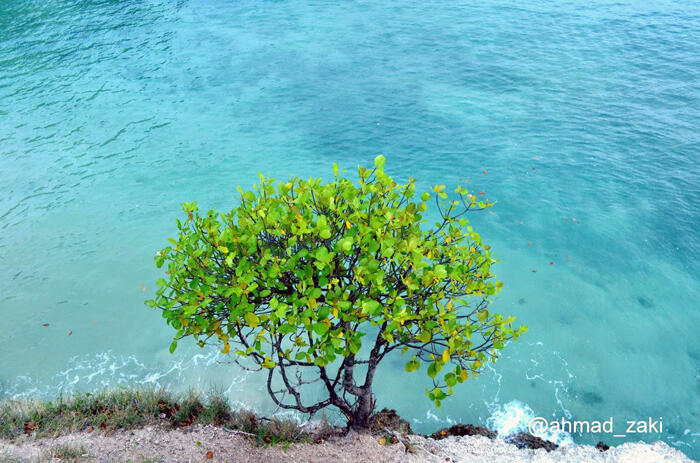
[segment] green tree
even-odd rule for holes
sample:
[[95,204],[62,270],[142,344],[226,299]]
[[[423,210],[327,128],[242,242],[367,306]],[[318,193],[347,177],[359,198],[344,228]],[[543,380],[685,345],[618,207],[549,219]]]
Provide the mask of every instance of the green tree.
[[[495,261],[490,250],[463,217],[469,211],[486,209],[493,204],[479,200],[459,186],[450,200],[442,184],[415,198],[415,179],[399,185],[383,171],[384,156],[378,156],[372,169],[359,168],[358,185],[340,176],[334,163],[334,181],[294,178],[278,184],[262,175],[254,191],[240,191],[240,204],[229,213],[199,212],[196,203],[184,203],[185,221],[176,220],[180,235],[154,258],[158,267],[167,266],[167,279],[159,279],[156,296],[146,304],[162,310],[163,316],[177,332],[170,349],[174,351],[178,340],[191,335],[200,346],[214,342],[244,367],[267,371],[267,390],[277,406],[312,414],[326,407],[338,407],[353,428],[365,428],[376,403],[371,389],[378,365],[393,351],[406,356],[406,372],[424,369],[432,383],[425,393],[438,407],[457,384],[476,376],[486,361],[495,361],[507,341],[518,338],[527,328],[512,326],[514,320],[488,311],[489,297],[496,294],[502,285],[493,279],[491,267]],[[323,399],[310,402],[301,392],[312,382],[324,389]],[[440,220],[426,230],[424,214],[432,197]]]

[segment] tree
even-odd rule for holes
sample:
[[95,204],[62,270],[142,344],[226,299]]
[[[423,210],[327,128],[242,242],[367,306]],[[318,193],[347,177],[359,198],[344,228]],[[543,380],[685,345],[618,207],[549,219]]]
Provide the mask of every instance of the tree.
[[[495,361],[507,341],[518,338],[527,328],[512,326],[514,318],[488,312],[488,301],[502,286],[490,271],[495,258],[463,216],[469,211],[486,209],[493,204],[479,200],[459,186],[450,200],[442,184],[415,200],[415,179],[399,185],[383,171],[384,156],[378,156],[372,170],[359,167],[359,185],[340,176],[334,163],[334,181],[295,178],[277,184],[259,173],[260,182],[252,192],[239,189],[241,203],[229,213],[199,212],[196,203],[184,203],[185,221],[176,220],[180,236],[154,258],[159,268],[166,263],[168,279],[159,279],[155,298],[146,304],[162,310],[163,317],[177,332],[169,350],[174,351],[178,340],[191,335],[201,347],[208,343],[217,344],[244,367],[267,371],[267,389],[276,406],[311,414],[330,406],[338,407],[353,428],[365,428],[376,403],[371,389],[378,366],[392,351],[407,356],[406,372],[414,372],[424,366],[432,385],[425,392],[438,407],[455,385],[477,375],[486,361]],[[431,229],[425,229],[424,213],[433,197],[440,218]],[[324,390],[323,399],[310,402],[301,393],[312,382]]]

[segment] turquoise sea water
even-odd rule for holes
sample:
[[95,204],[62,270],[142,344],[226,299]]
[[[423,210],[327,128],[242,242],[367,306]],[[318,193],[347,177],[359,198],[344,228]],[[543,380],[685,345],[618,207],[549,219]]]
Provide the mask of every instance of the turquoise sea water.
[[665,440],[692,456],[700,457],[700,264],[700,9],[695,1],[542,2],[534,1],[317,2],[313,1],[237,2],[0,1],[0,397],[42,396],[137,383],[225,389],[232,399],[269,411],[271,404],[259,388],[260,378],[245,375],[214,352],[181,345],[174,357],[166,352],[173,332],[142,301],[152,294],[158,273],[151,258],[174,232],[180,202],[194,200],[223,210],[234,206],[236,185],[252,185],[259,171],[284,179],[291,174],[328,177],[334,160],[353,175],[356,164],[370,165],[377,153],[387,156],[387,171],[399,180],[416,177],[422,187],[468,179],[472,187],[498,202],[493,213],[471,217],[500,259],[496,272],[505,285],[493,308],[516,316],[531,329],[495,366],[435,410],[425,397],[422,377],[402,375],[402,362],[394,360],[377,376],[377,404],[394,408],[423,433],[453,421],[487,423],[502,429],[522,425],[521,415],[587,420],[616,419],[616,432],[624,432],[624,421],[663,417],[664,433],[617,438],[607,435],[570,435],[580,443]]

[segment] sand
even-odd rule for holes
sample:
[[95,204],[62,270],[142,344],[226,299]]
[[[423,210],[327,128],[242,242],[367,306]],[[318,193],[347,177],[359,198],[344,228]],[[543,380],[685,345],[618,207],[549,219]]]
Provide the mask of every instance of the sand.
[[[381,445],[378,437],[367,434],[350,433],[346,436],[332,438],[319,444],[294,444],[287,447],[279,445],[263,447],[253,445],[247,436],[232,434],[212,425],[196,425],[188,428],[174,429],[164,426],[149,427],[135,430],[105,432],[99,431],[68,434],[55,439],[24,437],[13,442],[0,440],[0,462],[15,462],[74,461],[103,463],[124,462],[144,463],[149,462],[173,463],[210,462],[252,463],[265,462],[330,462],[334,463],[387,462],[458,462],[471,463],[570,462],[574,463],[617,462],[642,463],[665,462],[692,462],[684,454],[662,442],[650,444],[638,443],[626,443],[603,452],[591,446],[576,446],[564,447],[548,453],[543,449],[534,450],[520,449],[499,439],[492,440],[481,436],[450,437],[439,441],[419,436],[407,436],[414,448],[409,454],[401,443]],[[77,458],[61,460],[50,456],[52,452],[60,452],[63,445],[79,451]]]

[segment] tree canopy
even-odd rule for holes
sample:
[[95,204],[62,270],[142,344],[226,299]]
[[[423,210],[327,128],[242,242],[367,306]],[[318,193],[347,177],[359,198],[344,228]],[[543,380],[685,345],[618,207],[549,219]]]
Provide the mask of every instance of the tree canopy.
[[[192,336],[201,347],[212,342],[246,366],[267,372],[267,390],[278,407],[312,413],[329,406],[337,407],[354,427],[365,427],[376,402],[371,388],[378,364],[392,351],[405,356],[405,370],[410,373],[423,370],[427,375],[426,395],[438,406],[462,382],[477,375],[486,362],[496,360],[507,341],[517,339],[527,328],[513,326],[514,318],[489,312],[489,300],[502,286],[492,275],[492,250],[468,224],[465,214],[493,206],[458,186],[449,197],[443,184],[417,196],[414,178],[400,185],[384,172],[385,157],[378,156],[371,170],[359,166],[357,184],[341,175],[334,163],[332,180],[292,178],[282,183],[261,175],[253,191],[239,189],[240,203],[230,212],[218,213],[213,209],[201,214],[196,203],[184,203],[185,220],[176,222],[180,234],[154,258],[158,267],[167,266],[167,278],[159,279],[156,297],[146,303],[162,310],[163,317],[176,331],[171,353],[180,339]],[[302,390],[314,382],[325,390],[325,398],[309,401]],[[425,213],[432,203],[439,219],[428,228]]]

